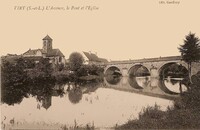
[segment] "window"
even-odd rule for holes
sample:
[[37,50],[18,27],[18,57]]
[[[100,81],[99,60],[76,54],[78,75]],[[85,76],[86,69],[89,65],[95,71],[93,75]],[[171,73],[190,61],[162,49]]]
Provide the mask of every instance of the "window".
[[62,57],[59,57],[59,62],[63,61],[62,60]]

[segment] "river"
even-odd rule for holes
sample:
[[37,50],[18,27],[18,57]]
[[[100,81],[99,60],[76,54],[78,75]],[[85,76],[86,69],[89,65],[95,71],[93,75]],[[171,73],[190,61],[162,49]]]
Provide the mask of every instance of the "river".
[[[126,123],[128,120],[138,118],[138,114],[142,111],[142,109],[148,106],[153,106],[156,104],[160,106],[162,110],[166,110],[168,106],[170,106],[173,104],[171,100],[143,95],[132,92],[124,91],[120,91],[116,89],[111,88],[104,83],[93,83],[86,85],[78,85],[75,87],[74,83],[70,83],[59,85],[53,85],[50,94],[39,93],[41,94],[34,93],[28,94],[28,96],[22,98],[20,102],[12,105],[8,105],[7,103],[1,103],[1,119],[3,124],[7,124],[7,126],[11,126],[15,124],[15,127],[19,126],[23,126],[23,124],[37,126],[41,125],[46,126],[57,126],[59,127],[65,125],[68,127],[76,125],[78,126],[93,125],[99,128],[111,127],[122,124]],[[177,92],[178,88],[177,82],[173,83],[169,79],[164,81],[166,85],[172,88]],[[140,86],[145,87],[146,81],[147,83],[149,79],[145,77],[138,77],[136,81]],[[117,80],[116,79],[113,83],[117,85]],[[36,86],[34,87],[38,88],[41,86]]]

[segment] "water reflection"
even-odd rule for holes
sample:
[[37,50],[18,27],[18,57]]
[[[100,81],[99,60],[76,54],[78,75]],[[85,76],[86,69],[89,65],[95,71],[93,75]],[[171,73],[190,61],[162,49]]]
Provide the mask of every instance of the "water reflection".
[[110,84],[115,85],[119,83],[121,79],[121,76],[119,75],[107,75],[106,77],[106,81]]
[[50,95],[46,96],[43,96],[41,100],[39,101],[38,102],[37,108],[40,109],[42,107],[46,109],[48,109],[51,105],[52,100],[52,96]]
[[121,83],[127,80],[124,79],[127,79],[128,83],[132,88],[140,90],[147,89],[148,91],[148,89],[152,90],[158,87],[165,93],[174,95],[175,94],[179,94],[182,90],[182,92],[187,91],[187,84],[183,82],[184,80],[184,78],[177,78],[169,77],[162,79],[155,78],[148,76],[141,76],[139,77],[134,76],[130,77],[125,77],[117,78],[117,83],[115,83],[116,79],[110,79],[110,81],[106,83],[109,85],[118,87],[124,85],[123,89],[131,89],[125,83]]
[[[3,123],[10,123],[10,120],[14,118],[15,122],[24,123],[44,122],[48,124],[56,123],[65,124],[72,126],[74,125],[74,121],[75,119],[78,125],[83,124],[85,125],[89,123],[92,124],[93,122],[96,127],[103,127],[107,126],[109,127],[126,122],[128,119],[137,118],[138,114],[142,108],[148,105],[154,105],[156,101],[156,103],[162,106],[162,109],[165,110],[167,106],[171,104],[171,102],[167,100],[140,95],[133,93],[124,92],[102,87],[104,83],[88,83],[90,84],[82,83],[78,84],[70,83],[60,85],[56,84],[52,84],[29,86],[30,90],[27,97],[23,98],[21,102],[15,102],[13,106],[8,105],[5,101],[2,105],[1,103],[2,113],[2,118],[6,117],[7,118]],[[6,96],[10,99],[11,97]],[[48,91],[44,90],[47,89]]]
[[16,103],[21,103],[24,97],[28,97],[28,90],[25,85],[13,85],[11,86],[1,86],[1,101],[4,103],[8,103],[6,104],[12,105]]
[[129,71],[129,78],[128,80],[130,85],[134,88],[139,89],[143,89],[148,86],[148,85],[150,81],[150,73],[147,68],[141,65],[136,65],[132,67],[131,67]]
[[[83,99],[87,99],[88,101],[83,100],[76,105],[75,106],[67,100],[63,98],[55,97],[52,98],[52,105],[47,111],[43,111],[43,109],[37,110],[33,109],[36,108],[31,104],[36,104],[33,98],[25,99],[20,106],[13,108],[9,107],[5,105],[3,107],[3,113],[9,120],[13,117],[20,122],[26,121],[27,122],[34,122],[32,121],[38,122],[42,121],[43,122],[53,122],[57,123],[57,122],[65,124],[73,125],[75,118],[79,124],[85,124],[94,122],[96,127],[113,126],[116,124],[121,124],[125,122],[129,119],[136,118],[138,114],[144,106],[149,105],[154,105],[155,102],[162,106],[163,110],[165,110],[166,106],[170,104],[167,100],[153,98],[119,91],[114,91],[109,89],[105,89],[101,88],[96,91],[96,93],[89,94],[83,95]],[[19,110],[23,109],[23,112]],[[10,115],[9,111],[12,111]],[[13,112],[19,113],[17,114]],[[31,113],[31,115],[28,114]]]
[[129,77],[128,81],[131,87],[132,86],[134,88],[139,89],[143,89],[147,87],[149,85],[150,81],[150,76],[145,76],[141,77]]
[[[164,85],[171,91],[176,93],[180,93],[180,84],[183,80],[183,78],[173,78],[167,77],[169,78],[164,79]],[[185,84],[183,84],[181,85],[182,89],[183,92],[188,90],[187,89],[187,88]]]
[[74,104],[79,103],[82,98],[83,94],[80,87],[73,87],[70,91],[69,89],[68,97],[70,101],[70,102]]

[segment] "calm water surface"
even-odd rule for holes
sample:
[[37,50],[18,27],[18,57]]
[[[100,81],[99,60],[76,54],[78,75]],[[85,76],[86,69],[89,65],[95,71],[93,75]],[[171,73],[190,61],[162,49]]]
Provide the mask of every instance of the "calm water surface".
[[[143,108],[148,106],[152,106],[156,103],[161,106],[161,110],[166,110],[167,106],[173,103],[169,100],[141,95],[134,93],[116,90],[109,88],[104,84],[100,84],[96,86],[79,87],[75,89],[73,84],[67,84],[60,86],[58,85],[54,86],[51,96],[46,96],[39,100],[35,96],[29,95],[28,98],[24,98],[20,104],[9,105],[5,104],[1,104],[1,117],[3,122],[9,124],[10,120],[14,119],[16,123],[36,123],[41,122],[45,123],[50,124],[54,123],[65,124],[69,126],[73,126],[75,122],[79,125],[93,124],[97,127],[110,127],[124,123],[131,119],[137,118],[139,113]],[[145,82],[147,81],[141,78],[141,82]],[[60,90],[62,90],[62,95],[60,94]],[[140,83],[138,84],[144,84]]]

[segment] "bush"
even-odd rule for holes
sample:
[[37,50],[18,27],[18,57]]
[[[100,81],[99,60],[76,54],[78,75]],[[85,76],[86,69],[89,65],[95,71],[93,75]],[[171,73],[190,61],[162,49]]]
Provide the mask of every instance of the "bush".
[[143,109],[139,114],[139,118],[140,119],[130,120],[125,124],[118,127],[115,129],[157,129],[162,128],[163,124],[163,120],[165,119],[165,112],[160,110],[160,107],[156,104],[153,106],[149,106]]
[[160,105],[159,107],[156,103],[154,106],[148,106],[148,107],[143,109],[142,112],[139,113],[139,119],[146,119],[144,120],[153,119],[158,120],[162,118],[164,112],[160,110]]
[[186,92],[184,92],[181,96],[181,98],[175,101],[174,104],[175,108],[180,109],[200,109],[200,74],[199,74],[200,72],[196,73],[198,74],[192,76],[192,80],[193,82],[194,83],[190,84],[190,90]]

